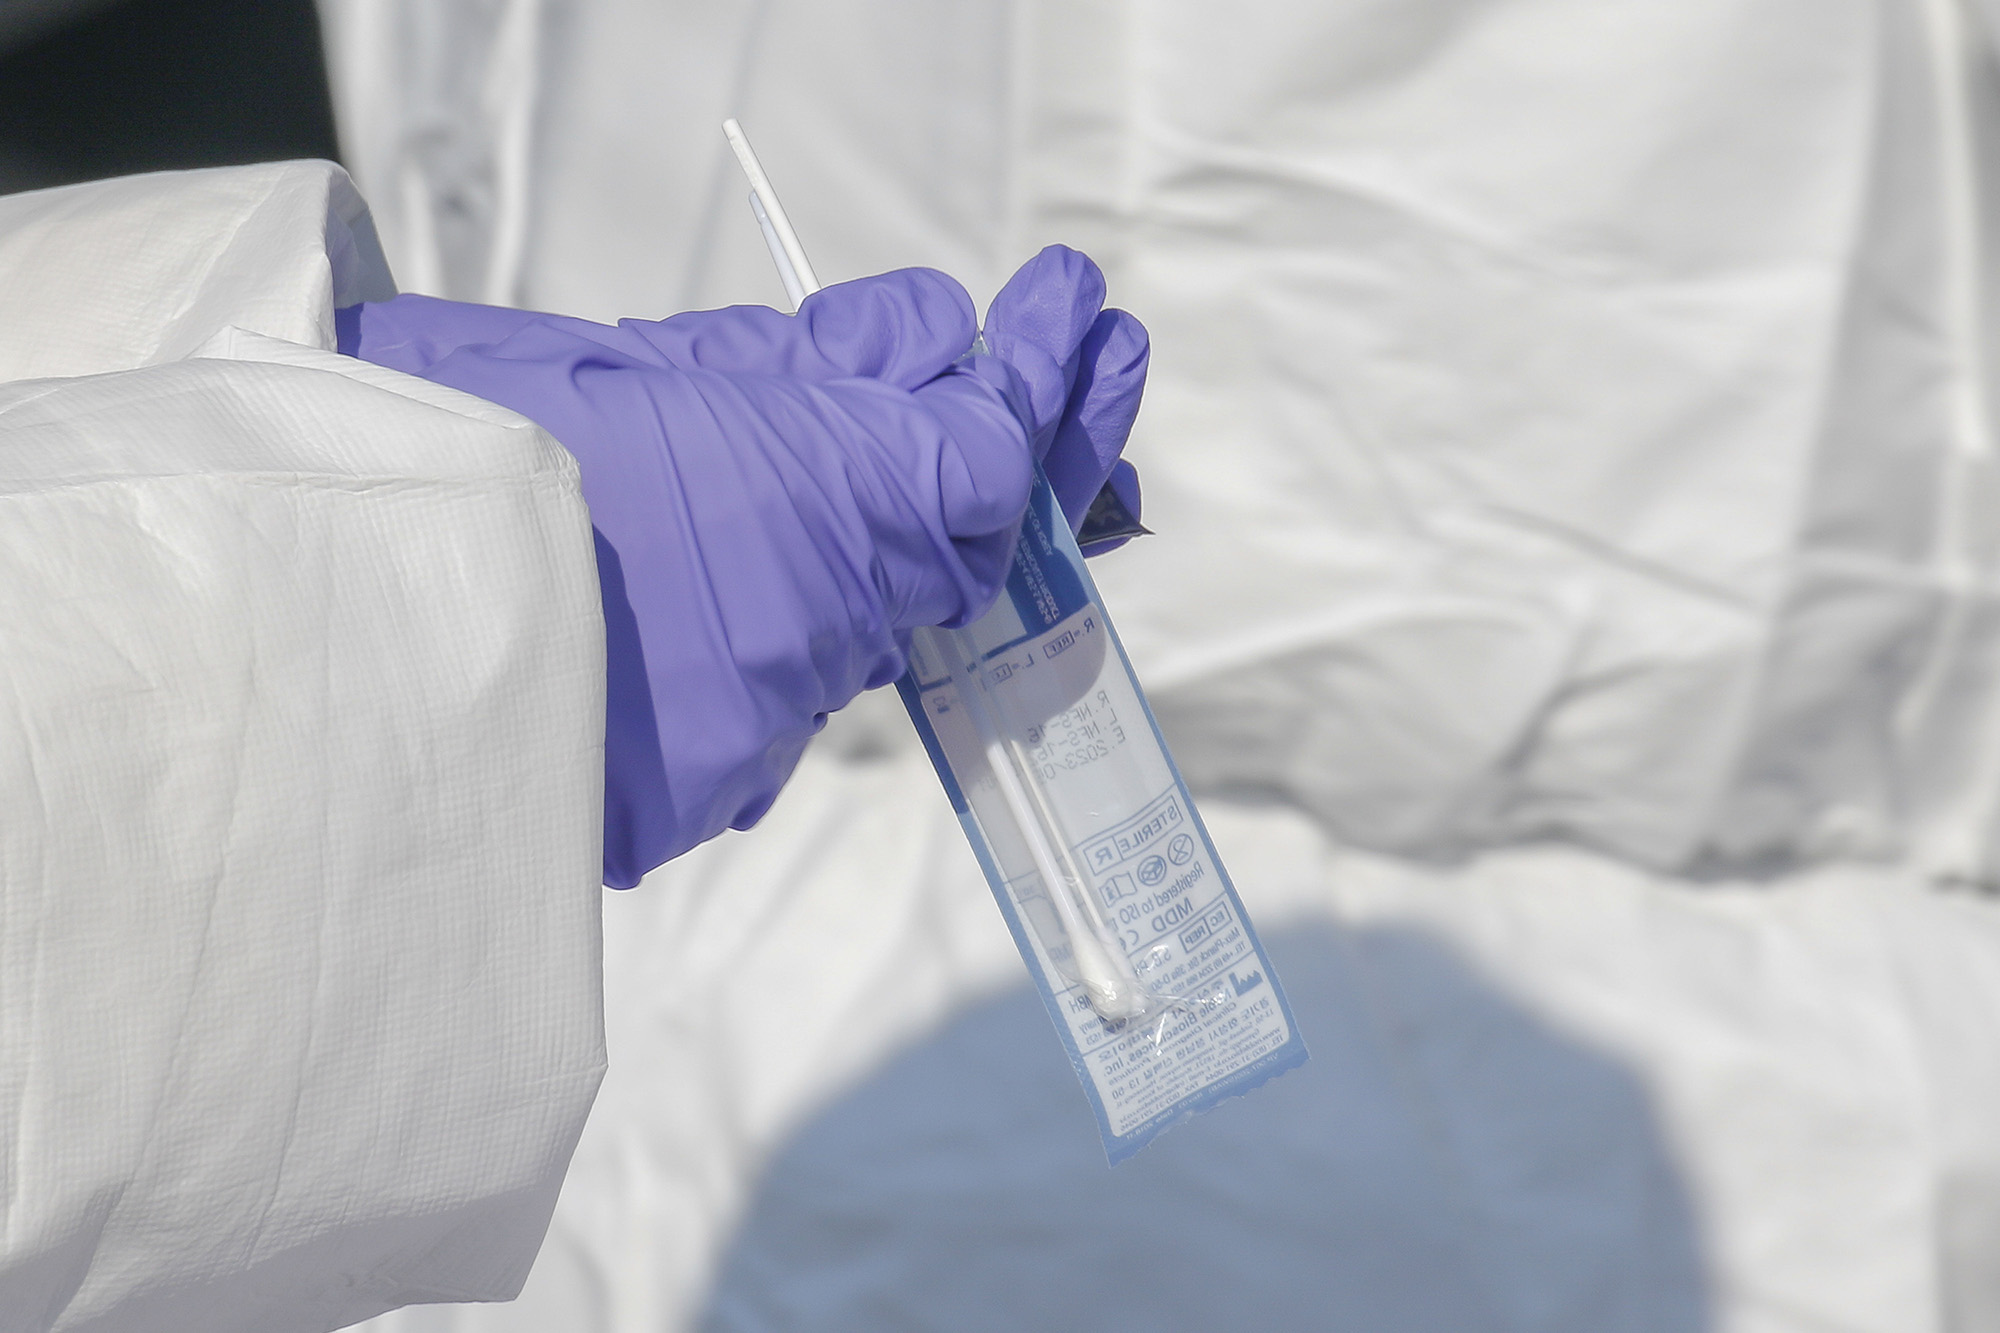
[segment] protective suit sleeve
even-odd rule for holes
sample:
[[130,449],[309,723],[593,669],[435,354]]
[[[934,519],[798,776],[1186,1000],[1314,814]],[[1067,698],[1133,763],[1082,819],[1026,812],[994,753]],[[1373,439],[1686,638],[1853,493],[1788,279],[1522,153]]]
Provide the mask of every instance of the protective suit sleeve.
[[604,651],[588,520],[573,459],[540,429],[504,409],[331,351],[335,299],[389,290],[387,273],[364,257],[365,211],[335,166],[285,165],[121,180],[0,200],[0,758],[0,1253],[0,1329],[135,1333],[175,1328],[320,1333],[410,1302],[509,1298],[527,1274],[603,1068],[598,877]]

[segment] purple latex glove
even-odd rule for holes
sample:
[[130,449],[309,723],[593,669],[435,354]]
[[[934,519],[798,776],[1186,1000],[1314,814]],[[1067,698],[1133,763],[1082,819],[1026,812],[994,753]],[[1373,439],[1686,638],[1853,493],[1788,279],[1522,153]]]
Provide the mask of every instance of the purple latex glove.
[[[1073,530],[1080,529],[1090,505],[1108,480],[1133,519],[1140,514],[1140,495],[1136,470],[1120,457],[1139,408],[1149,359],[1149,344],[1143,325],[1126,311],[1104,308],[1105,282],[1096,264],[1077,250],[1050,245],[1016,272],[991,303],[983,332],[988,349],[1019,372],[1029,391],[1033,448]],[[1113,541],[1090,549],[1094,557],[1123,543]]]
[[1117,462],[1144,383],[1146,335],[1130,316],[1101,312],[1103,280],[1088,258],[1054,246],[1028,264],[994,303],[989,327],[1011,354],[960,359],[975,335],[970,298],[945,275],[914,269],[840,285],[809,297],[796,318],[750,306],[608,325],[411,296],[339,311],[340,350],[508,405],[544,426],[577,457],[595,530],[608,645],[604,881],[618,888],[725,828],[747,828],[765,812],[828,712],[901,674],[908,630],[976,618],[998,594],[1031,482],[1030,455],[1044,449],[1067,510],[1077,517]]

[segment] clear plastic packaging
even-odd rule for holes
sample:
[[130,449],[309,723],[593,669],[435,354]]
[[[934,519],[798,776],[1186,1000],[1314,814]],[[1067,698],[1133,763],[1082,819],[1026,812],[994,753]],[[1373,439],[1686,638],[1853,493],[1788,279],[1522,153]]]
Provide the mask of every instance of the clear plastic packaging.
[[1306,1052],[1277,978],[1178,773],[1051,490],[1039,475],[1004,593],[990,612],[965,628],[916,632],[910,670],[898,686],[1092,1105],[1112,1163],[1133,1154],[1163,1129],[1304,1062]]

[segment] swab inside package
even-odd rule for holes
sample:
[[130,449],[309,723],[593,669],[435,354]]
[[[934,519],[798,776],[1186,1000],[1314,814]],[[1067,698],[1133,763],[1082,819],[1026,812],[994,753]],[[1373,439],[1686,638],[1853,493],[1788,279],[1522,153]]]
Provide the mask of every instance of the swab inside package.
[[916,632],[910,670],[898,686],[1088,1095],[1112,1162],[1131,1155],[1167,1126],[1303,1062],[1306,1054],[1281,988],[1167,751],[1050,488],[1039,476],[1004,593],[993,609],[967,628]]
[[[1052,491],[1039,471],[1004,591],[991,611],[962,629],[920,629],[913,636],[910,670],[897,685],[1093,1107],[1109,1159],[1121,1162],[1169,1126],[1304,1062],[1307,1055],[1281,987],[1168,752]],[[738,126],[724,125],[751,181],[756,214],[795,301],[818,287],[789,224]]]

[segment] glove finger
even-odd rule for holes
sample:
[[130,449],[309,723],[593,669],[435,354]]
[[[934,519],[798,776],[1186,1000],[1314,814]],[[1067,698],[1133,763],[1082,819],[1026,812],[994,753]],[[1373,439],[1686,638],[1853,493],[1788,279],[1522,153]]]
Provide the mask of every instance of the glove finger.
[[1098,314],[1079,347],[1073,391],[1041,462],[1073,531],[1119,461],[1140,407],[1151,353],[1146,329],[1134,316],[1118,309],[1107,309]]
[[989,308],[984,334],[989,350],[1014,365],[1028,387],[1031,431],[1038,458],[1047,448],[1072,394],[1081,346],[1104,304],[1106,283],[1098,266],[1087,256],[1066,246],[1050,245],[1025,264],[1007,282]]
[[1033,484],[1033,466],[1019,412],[1025,395],[1018,376],[1004,362],[982,357],[969,360],[907,395],[868,380],[826,386],[877,465],[859,471],[851,484],[869,517],[878,581],[891,628],[899,631],[938,624],[957,625],[973,619],[991,604],[1005,578],[1015,537]]
[[641,340],[679,369],[779,375],[812,382],[854,377],[874,378],[909,391],[942,373],[971,346],[977,333],[973,302],[959,283],[936,270],[912,268],[836,284],[807,297],[795,317],[759,305],[683,313],[661,321],[622,320],[620,330]]
[[1027,388],[1013,366],[995,357],[974,357],[919,391],[919,399],[942,420],[955,447],[940,460],[939,487],[945,521],[961,566],[961,603],[948,617],[912,622],[958,627],[982,616],[1000,594],[1012,562],[1013,550],[1035,480],[1031,443],[1023,420],[1027,410]]
[[997,535],[1010,541],[1020,525],[1033,484],[1033,466],[1023,419],[1026,389],[1014,367],[995,357],[975,357],[917,391],[916,399],[941,420],[954,447],[946,452],[940,470],[940,493],[946,529],[955,541],[978,540]]

